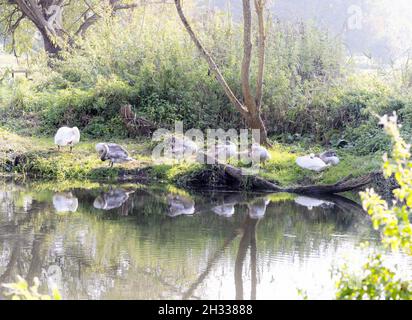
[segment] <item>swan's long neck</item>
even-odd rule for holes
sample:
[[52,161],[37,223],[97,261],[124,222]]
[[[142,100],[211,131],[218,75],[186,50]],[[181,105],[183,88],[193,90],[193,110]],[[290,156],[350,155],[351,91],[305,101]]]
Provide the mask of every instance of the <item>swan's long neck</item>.
[[108,154],[109,150],[108,146],[106,145],[108,144],[104,144],[103,147],[104,148],[101,155],[101,160],[104,161],[107,159],[106,156]]

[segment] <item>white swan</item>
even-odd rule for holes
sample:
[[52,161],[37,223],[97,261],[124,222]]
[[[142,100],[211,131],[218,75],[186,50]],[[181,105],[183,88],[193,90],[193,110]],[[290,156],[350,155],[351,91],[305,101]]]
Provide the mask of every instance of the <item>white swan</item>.
[[181,155],[181,156],[189,154],[197,153],[198,149],[199,149],[196,143],[190,139],[186,137],[182,137],[182,138],[174,136],[169,136],[165,141],[165,142],[168,146],[171,149],[167,151],[169,151],[174,155]]
[[192,154],[193,153],[197,153],[199,148],[195,142],[190,139],[189,139],[185,137],[182,142],[183,147],[183,151],[186,153]]
[[258,160],[263,162],[264,163],[272,158],[268,150],[264,147],[257,143],[253,143],[251,149],[252,160],[253,159],[258,159]]
[[230,141],[227,141],[223,144],[219,144],[215,146],[214,150],[209,150],[207,154],[212,157],[217,158],[218,160],[223,162],[232,158],[236,156],[238,152],[237,151],[237,145]]
[[54,195],[52,201],[53,201],[53,205],[56,211],[59,212],[76,212],[78,207],[78,199],[70,192],[67,192],[63,193],[58,193]]
[[123,163],[132,161],[136,161],[134,159],[130,157],[128,152],[121,146],[117,144],[111,143],[98,143],[95,147],[96,150],[99,154],[101,160],[104,161],[109,160],[109,166],[112,167],[114,163]]
[[322,159],[318,157],[313,154],[312,154],[308,156],[298,157],[296,160],[296,164],[301,168],[313,171],[320,172],[324,170],[328,167],[330,166],[330,164],[326,164]]
[[66,146],[70,146],[70,152],[72,151],[72,147],[80,141],[80,132],[78,128],[76,127],[71,128],[69,127],[60,127],[54,137],[54,141],[60,151],[60,147]]
[[62,280],[62,278],[63,280],[61,267],[57,265],[50,265],[47,270],[48,271],[44,271],[47,282],[47,285],[50,290],[57,289],[60,291],[63,289],[63,285]]
[[334,206],[334,203],[332,202],[322,200],[314,198],[304,196],[300,196],[294,199],[295,203],[306,207],[310,210],[311,210],[315,207],[322,207],[329,208]]
[[323,153],[319,155],[319,158],[323,160],[326,164],[334,165],[338,165],[340,161],[340,160],[335,151],[331,150],[329,151],[323,152]]

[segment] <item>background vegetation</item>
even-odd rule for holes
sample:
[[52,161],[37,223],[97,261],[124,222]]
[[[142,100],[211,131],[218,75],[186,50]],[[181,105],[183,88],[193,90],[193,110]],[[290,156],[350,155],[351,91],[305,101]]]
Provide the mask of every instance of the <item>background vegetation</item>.
[[[114,16],[103,16],[84,38],[77,39],[75,48],[65,48],[61,54],[62,58],[51,65],[45,56],[37,53],[30,61],[31,81],[23,78],[11,81],[4,77],[0,99],[0,125],[10,130],[29,135],[51,134],[61,125],[78,126],[86,137],[126,137],[130,135],[121,120],[119,110],[122,105],[130,103],[137,114],[150,120],[160,127],[171,127],[175,120],[183,120],[186,128],[241,127],[242,121],[213,77],[209,75],[208,67],[202,60],[178,21],[173,6],[148,6]],[[355,73],[345,54],[340,38],[334,37],[308,23],[290,23],[275,21],[267,23],[267,52],[263,116],[269,135],[281,142],[311,144],[336,145],[341,138],[347,140],[357,154],[364,155],[386,149],[389,141],[381,131],[373,114],[382,114],[396,110],[404,125],[403,130],[408,133],[412,131],[410,124],[412,111],[407,68],[389,77]],[[240,46],[242,34],[241,26],[227,12],[217,12],[205,15],[190,13],[202,40],[215,57],[230,85],[239,92],[241,53]],[[405,81],[389,81],[398,75]]]

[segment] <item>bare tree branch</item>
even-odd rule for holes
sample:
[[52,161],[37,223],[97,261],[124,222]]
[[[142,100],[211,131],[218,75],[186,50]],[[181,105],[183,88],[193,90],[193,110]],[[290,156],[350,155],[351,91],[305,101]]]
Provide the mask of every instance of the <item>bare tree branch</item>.
[[[252,23],[250,0],[243,0],[244,32],[243,38],[244,48],[241,72],[241,80],[243,99],[243,103],[237,98],[225,80],[219,68],[212,57],[202,44],[194,32],[187,20],[183,12],[181,4],[181,0],[175,0],[175,5],[180,18],[184,26],[195,45],[198,49],[209,65],[210,70],[215,76],[218,81],[221,85],[229,99],[234,106],[240,113],[245,120],[249,128],[260,130],[260,143],[270,146],[267,136],[267,132],[260,114],[260,104],[258,107],[256,101],[251,92],[250,79],[250,69],[252,53],[251,35]],[[263,74],[264,60],[260,59],[261,67],[259,74],[263,79]],[[258,97],[260,97],[264,80],[259,80],[259,88]],[[265,47],[261,45],[260,49],[263,57]],[[264,2],[262,2],[261,11],[263,22],[263,6]]]
[[248,111],[237,98],[227,83],[222,74],[219,68],[212,57],[204,47],[194,32],[183,12],[181,4],[181,0],[175,0],[175,5],[180,18],[183,24],[190,36],[192,40],[207,62],[211,71],[215,76],[218,82],[220,83],[229,99],[236,108],[242,115],[246,116],[248,115]]
[[80,36],[84,37],[85,32],[95,23],[100,19],[100,16],[98,14],[94,13],[93,15],[88,18],[80,25],[78,29],[75,33],[75,36]]
[[17,28],[22,20],[25,18],[25,14],[23,12],[19,18],[17,18],[17,19],[13,24],[9,26],[7,32],[10,33],[14,33]]

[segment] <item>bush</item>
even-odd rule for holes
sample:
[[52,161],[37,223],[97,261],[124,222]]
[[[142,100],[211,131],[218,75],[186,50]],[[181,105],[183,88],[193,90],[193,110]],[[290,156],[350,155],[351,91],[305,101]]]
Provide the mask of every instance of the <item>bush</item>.
[[[182,120],[186,128],[239,128],[244,126],[244,122],[229,101],[189,38],[173,8],[167,7],[161,9],[153,8],[137,9],[125,16],[104,17],[88,32],[86,40],[76,39],[78,46],[66,49],[62,54],[64,60],[54,61],[53,70],[48,67],[47,60],[38,59],[32,70],[34,82],[18,82],[1,97],[0,119],[2,125],[24,129],[29,113],[41,114],[36,123],[42,133],[51,134],[61,125],[78,126],[86,136],[126,136],[127,132],[118,117],[121,104],[130,103],[137,114],[149,119],[160,127],[172,128],[175,120]],[[408,92],[389,85],[378,77],[370,75],[346,76],[351,69],[346,63],[340,39],[334,37],[310,24],[298,23],[270,22],[267,26],[266,70],[262,112],[269,134],[284,142],[320,143],[326,145],[335,143],[343,138],[352,144],[356,153],[361,155],[388,149],[388,140],[384,139],[373,113],[380,114],[396,110],[405,124],[412,123],[412,109],[411,98]],[[229,19],[227,15],[217,12],[206,19],[194,20],[193,25],[206,47],[212,52],[226,79],[237,95],[241,97],[240,69],[242,58],[242,25]],[[252,60],[251,84],[255,83],[257,61],[255,54]],[[405,125],[403,131],[412,133],[412,125]],[[34,128],[31,122],[27,127]]]
[[[89,30],[86,41],[78,40],[78,47],[63,52],[63,60],[55,62],[53,69],[49,69],[46,62],[38,63],[33,70],[35,81],[31,87],[25,89],[28,97],[35,97],[35,101],[16,101],[16,104],[29,104],[42,112],[41,132],[50,133],[59,125],[76,125],[92,136],[117,114],[120,104],[129,102],[138,114],[147,117],[161,127],[172,127],[175,120],[183,120],[186,128],[199,128],[220,127],[225,129],[243,127],[243,121],[228,99],[187,35],[173,8],[166,7],[162,10],[149,8],[133,11],[125,26],[123,16],[103,18],[96,26],[99,32]],[[265,74],[264,115],[270,134],[284,134],[289,131],[308,133],[313,127],[312,118],[301,117],[308,114],[308,108],[315,111],[312,115],[323,117],[327,114],[323,105],[311,104],[312,96],[328,85],[329,81],[342,76],[343,56],[340,44],[326,33],[309,25],[273,23],[268,25],[267,69]],[[194,26],[208,49],[212,52],[226,79],[237,95],[241,97],[240,70],[242,55],[239,45],[242,41],[242,25],[228,20],[227,15],[216,13],[204,23],[194,22]],[[315,139],[323,140],[322,130],[320,125]],[[252,70],[256,71],[256,55],[252,63]],[[254,72],[251,81],[255,82]],[[318,102],[322,99],[318,94]]]
[[34,279],[34,285],[30,287],[29,286],[26,280],[19,276],[17,276],[17,280],[15,283],[1,284],[1,287],[5,288],[4,295],[11,298],[13,300],[61,300],[62,298],[58,290],[53,288],[52,292],[52,296],[39,293],[38,290],[40,285],[40,281],[36,276]]
[[338,290],[336,296],[338,300],[412,300],[412,282],[403,280],[397,275],[396,271],[390,269],[384,266],[384,262],[381,254],[377,253],[371,253],[368,258],[368,261],[363,265],[359,275],[355,275],[348,273],[346,267],[337,272],[337,276],[338,280],[336,284]]
[[74,88],[69,88],[60,90],[56,93],[39,93],[36,100],[37,108],[41,110],[42,132],[47,134],[54,133],[57,127],[65,125],[72,126],[76,126],[82,129],[82,133],[89,137],[112,136],[125,137],[127,132],[120,118],[120,109],[122,105],[132,102],[136,100],[136,95],[128,84],[114,77],[107,79],[100,78],[93,89],[85,90]]
[[[364,208],[372,218],[374,228],[381,231],[382,243],[385,247],[395,252],[401,250],[412,256],[412,225],[410,219],[410,215],[412,208],[412,166],[410,150],[411,146],[402,139],[398,127],[396,113],[393,117],[383,116],[380,122],[391,139],[393,146],[391,160],[385,155],[383,169],[386,178],[394,176],[399,187],[393,191],[393,200],[391,204],[384,200],[371,189],[361,192],[361,196]],[[371,253],[368,261],[364,264],[360,275],[354,275],[348,272],[348,267],[344,266],[336,272],[338,280],[337,285],[338,290],[336,295],[337,299],[404,299],[408,300],[412,299],[412,280],[403,280],[395,271],[384,266],[384,262],[380,253]]]

